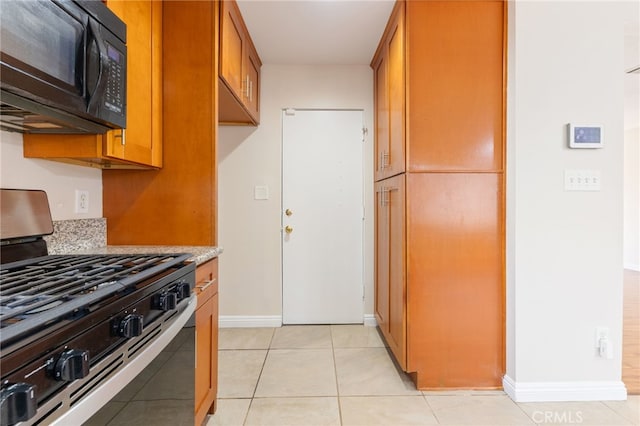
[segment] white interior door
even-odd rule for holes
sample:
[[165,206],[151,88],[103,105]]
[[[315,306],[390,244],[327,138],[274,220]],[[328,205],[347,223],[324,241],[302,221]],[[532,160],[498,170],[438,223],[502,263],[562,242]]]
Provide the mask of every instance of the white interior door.
[[282,205],[283,313],[283,324],[296,324],[363,323],[363,112],[359,110],[285,110],[283,114],[283,180]]

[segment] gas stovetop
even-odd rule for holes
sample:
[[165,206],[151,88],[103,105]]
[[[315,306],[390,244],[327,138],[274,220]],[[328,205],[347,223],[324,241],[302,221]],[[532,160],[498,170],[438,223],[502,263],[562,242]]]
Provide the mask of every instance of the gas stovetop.
[[186,254],[147,254],[143,255],[52,255],[0,265],[0,327],[3,344],[19,336],[30,332],[52,321],[69,316],[82,316],[84,310],[117,292],[125,292],[131,287],[171,269],[187,260],[190,256]]

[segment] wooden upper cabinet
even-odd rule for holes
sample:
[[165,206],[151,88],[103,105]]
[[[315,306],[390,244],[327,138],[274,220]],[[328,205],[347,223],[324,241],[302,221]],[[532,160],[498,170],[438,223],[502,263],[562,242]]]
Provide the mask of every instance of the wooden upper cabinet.
[[137,1],[121,0],[109,0],[106,5],[127,24],[127,128],[123,130],[112,130],[103,135],[71,135],[25,134],[23,138],[24,142],[24,156],[28,158],[41,158],[101,168],[144,169],[162,167],[162,2],[150,0]]
[[504,1],[406,1],[407,65],[408,157],[407,170],[412,171],[501,171],[503,167],[503,65]]
[[235,95],[239,99],[243,98],[243,86],[245,74],[243,70],[244,56],[246,49],[245,43],[246,35],[245,27],[239,10],[235,2],[223,1],[221,7],[220,29],[221,33],[220,38],[221,42],[220,51],[220,66],[219,77]]
[[219,84],[220,88],[219,99],[219,123],[224,124],[257,125],[259,121],[260,75],[261,61],[251,39],[237,4],[234,0],[226,0],[221,2],[220,13],[220,33]]
[[405,172],[405,103],[404,12],[404,2],[398,2],[393,11],[386,29],[373,60],[372,65],[374,72],[375,87],[374,92],[376,130],[375,139],[375,151],[376,155],[375,164],[375,179],[379,180]]
[[379,180],[404,172],[455,171],[502,171],[503,167],[503,38],[503,1],[397,1],[371,65],[374,72],[376,135],[376,164],[375,179]]

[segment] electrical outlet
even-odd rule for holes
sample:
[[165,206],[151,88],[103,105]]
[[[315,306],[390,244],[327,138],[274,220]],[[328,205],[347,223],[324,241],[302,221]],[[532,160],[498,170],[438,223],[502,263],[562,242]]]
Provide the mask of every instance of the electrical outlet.
[[75,212],[80,214],[89,212],[89,191],[83,190],[75,190]]

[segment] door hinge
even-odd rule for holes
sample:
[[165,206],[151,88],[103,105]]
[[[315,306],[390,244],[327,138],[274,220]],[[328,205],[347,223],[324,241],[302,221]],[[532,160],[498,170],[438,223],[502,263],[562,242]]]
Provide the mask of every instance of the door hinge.
[[286,108],[285,110],[285,114],[289,116],[295,116],[296,110],[292,108]]
[[366,138],[366,137],[368,134],[368,128],[364,127],[362,129],[363,138],[362,141],[364,142]]

